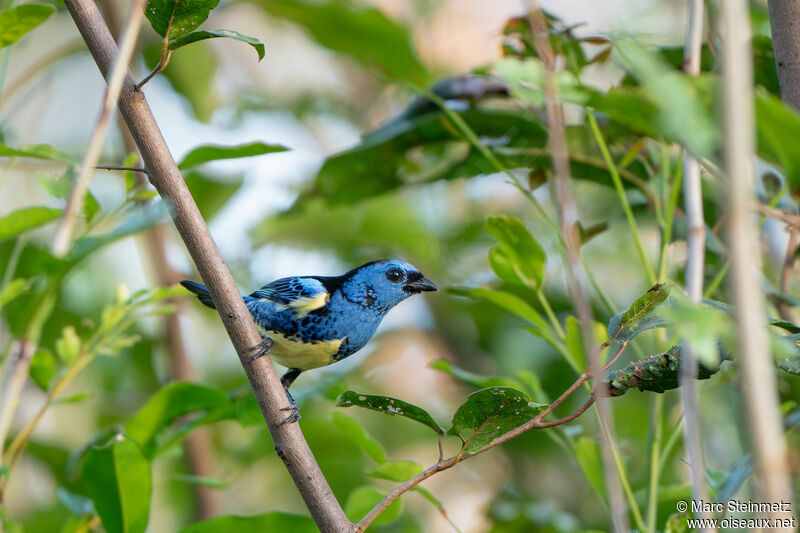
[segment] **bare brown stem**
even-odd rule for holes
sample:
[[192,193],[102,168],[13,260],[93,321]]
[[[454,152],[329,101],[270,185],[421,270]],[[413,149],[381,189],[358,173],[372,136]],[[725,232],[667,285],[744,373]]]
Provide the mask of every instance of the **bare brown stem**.
[[[123,85],[119,100],[119,108],[135,140],[144,161],[148,177],[161,196],[171,202],[173,221],[210,293],[224,325],[242,363],[270,431],[278,454],[284,462],[316,524],[323,531],[351,531],[352,527],[319,468],[297,424],[279,425],[285,416],[279,409],[290,405],[269,358],[263,357],[248,363],[250,348],[260,342],[261,338],[234,282],[189,192],[162,136],[142,93],[135,88],[135,83],[129,75]],[[66,0],[65,3],[101,72],[107,77],[116,46],[94,2],[87,0]]]
[[[759,282],[760,262],[759,243],[753,224],[754,216],[755,180],[753,164],[754,142],[753,78],[750,43],[751,33],[747,1],[742,0],[727,0],[719,3],[724,40],[722,97],[723,109],[725,168],[730,181],[728,189],[729,238],[731,258],[731,273],[740,350],[739,362],[750,439],[754,454],[763,499],[769,502],[791,502],[791,494],[787,450],[782,428],[778,394],[765,323],[765,305]],[[770,519],[784,518],[778,513],[767,513]]]

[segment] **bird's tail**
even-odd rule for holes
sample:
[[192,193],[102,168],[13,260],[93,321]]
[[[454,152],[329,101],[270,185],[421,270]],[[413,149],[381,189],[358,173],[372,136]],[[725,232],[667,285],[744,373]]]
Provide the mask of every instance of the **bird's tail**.
[[188,290],[196,295],[201,303],[215,310],[214,304],[208,291],[207,287],[203,284],[188,280],[184,280],[179,283]]

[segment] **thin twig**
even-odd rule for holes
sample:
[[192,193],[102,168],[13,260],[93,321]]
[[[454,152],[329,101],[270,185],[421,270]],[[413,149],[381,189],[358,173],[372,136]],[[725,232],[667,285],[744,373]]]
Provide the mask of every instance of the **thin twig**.
[[[298,424],[279,425],[285,415],[280,408],[289,406],[287,397],[269,358],[263,357],[247,363],[252,353],[250,348],[261,341],[261,337],[193,199],[161,134],[141,91],[136,90],[134,81],[130,76],[126,79],[119,101],[119,108],[138,146],[151,182],[162,197],[171,204],[173,221],[211,295],[217,310],[243,366],[269,429],[278,455],[284,462],[308,509],[318,528],[323,531],[350,531],[353,527],[332,492],[303,436]],[[93,0],[64,0],[66,5],[102,73],[107,73],[116,51],[116,46]]]
[[4,446],[19,399],[23,386],[27,379],[30,366],[30,362],[37,347],[35,342],[23,339],[19,344],[18,349],[18,353],[14,362],[14,371],[10,376],[7,385],[4,387],[5,393],[3,398],[2,409],[0,409],[0,464],[6,464],[2,459]]
[[[780,286],[780,290],[781,294],[789,294],[791,282],[794,273],[795,256],[800,244],[800,232],[796,226],[790,226],[788,229],[789,235],[787,246],[781,273]],[[795,322],[792,306],[782,299],[777,302],[777,308],[781,318],[790,322]]]
[[147,174],[146,168],[141,167],[137,167],[115,166],[99,165],[94,167],[99,170],[120,171],[127,171],[138,172],[142,173]]
[[[693,302],[700,303],[703,295],[705,260],[705,242],[706,238],[701,181],[701,171],[699,161],[690,154],[688,150],[684,150],[683,166],[684,186],[684,206],[687,223],[687,258],[685,270],[685,284],[689,299]],[[689,460],[693,501],[709,501],[700,428],[696,378],[698,366],[694,352],[685,340],[681,340],[681,352],[686,364],[681,363],[679,372],[680,392],[684,415],[684,444]],[[704,14],[703,0],[688,0],[687,26],[684,50],[683,70],[689,75],[697,76],[700,72]],[[698,514],[698,518],[711,518],[710,514],[701,510]],[[704,530],[712,531],[717,528],[703,526]]]
[[[728,205],[732,284],[740,352],[739,362],[750,438],[760,479],[763,501],[792,503],[786,442],[783,433],[776,380],[771,360],[768,336],[765,325],[765,304],[759,281],[760,263],[759,242],[753,227],[755,188],[754,165],[754,142],[753,77],[750,42],[751,34],[748,6],[746,0],[727,0],[719,3],[724,40],[722,94],[725,167],[729,180]],[[769,512],[766,516],[771,519],[784,518],[781,513]]]
[[[585,273],[580,260],[580,238],[577,232],[578,214],[570,186],[571,175],[562,110],[558,100],[558,89],[555,78],[555,56],[550,45],[550,37],[544,16],[534,0],[529,0],[530,20],[536,51],[544,66],[544,93],[553,171],[556,202],[559,212],[559,226],[566,248],[567,267],[566,272],[574,307],[579,323],[584,352],[593,356],[589,364],[589,374],[595,378],[600,354],[594,351],[593,313],[586,289]],[[623,502],[618,477],[613,474],[612,461],[607,442],[603,450],[605,480],[614,528],[618,532],[628,532],[628,517]],[[601,420],[605,420],[609,429],[604,435],[604,440],[614,441],[613,423],[606,398],[597,403],[597,409]],[[620,178],[604,144],[601,142],[601,149],[615,184],[621,191],[623,206],[627,206],[626,215],[630,212]],[[636,226],[632,220],[632,231],[649,278],[654,283],[655,277],[643,251]],[[596,123],[590,116],[594,133],[601,139]]]
[[91,178],[100,155],[107,130],[111,113],[117,102],[128,70],[128,65],[134,51],[143,15],[143,11],[146,0],[133,0],[126,26],[122,33],[121,44],[108,77],[108,83],[95,127],[87,146],[86,152],[63,213],[57,226],[52,248],[53,254],[58,257],[65,255],[71,243],[72,235],[78,211],[82,208]]

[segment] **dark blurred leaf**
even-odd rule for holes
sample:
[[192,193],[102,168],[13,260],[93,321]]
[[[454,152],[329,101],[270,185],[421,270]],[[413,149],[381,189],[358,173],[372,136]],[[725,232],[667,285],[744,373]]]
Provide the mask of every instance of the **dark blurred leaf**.
[[184,180],[203,217],[207,220],[211,219],[241,187],[243,182],[241,177],[231,180],[224,181],[216,179],[211,175],[204,172],[192,170],[184,174]]
[[77,160],[72,156],[64,152],[59,151],[50,145],[44,144],[40,144],[24,146],[16,149],[0,144],[0,157],[23,157],[52,160],[60,161],[70,163],[77,163]]
[[10,45],[16,42],[27,33],[47,19],[55,10],[54,6],[50,5],[36,4],[25,4],[23,5],[0,11],[0,48]]
[[253,37],[248,36],[232,30],[221,29],[210,31],[196,31],[175,40],[169,41],[169,48],[173,50],[194,42],[214,38],[231,38],[243,42],[252,46],[256,50],[260,62],[265,57],[265,46],[261,41]]
[[367,472],[368,476],[380,479],[399,482],[405,482],[423,471],[423,467],[418,463],[411,461],[405,461],[399,460],[385,462],[380,464],[371,470]]
[[519,219],[511,217],[489,217],[486,221],[486,230],[501,244],[490,252],[490,262],[493,269],[502,280],[513,283],[523,283],[538,289],[543,282],[546,257],[544,250],[528,231],[523,223]]
[[[345,513],[350,520],[356,522],[363,518],[369,511],[383,499],[384,494],[376,488],[369,486],[362,486],[357,488],[349,495],[344,507]],[[397,498],[383,513],[381,513],[372,524],[375,525],[386,524],[395,520],[399,515],[401,510],[402,500]]]
[[229,402],[227,394],[218,388],[186,382],[175,382],[166,385],[156,392],[131,420],[126,427],[127,434],[141,445],[146,456],[152,458],[156,451],[156,438],[158,433],[178,417],[194,411],[206,411],[224,406]]
[[657,308],[667,300],[668,291],[663,284],[656,284],[637,300],[624,312],[616,315],[609,321],[608,330],[609,338],[614,338],[618,341],[631,340],[641,332],[651,328],[660,327],[666,324],[666,319],[655,312]]
[[[210,46],[205,42],[198,42],[191,46],[183,48],[180,53],[174,54],[167,67],[161,74],[170,84],[174,90],[186,98],[196,117],[203,122],[207,122],[218,105],[218,97],[214,80],[217,69],[218,61]],[[143,52],[145,63],[152,70],[159,62],[162,47],[158,45],[146,47]]]
[[[594,393],[599,396],[610,397],[620,396],[632,388],[637,388],[641,391],[648,391],[660,393],[678,388],[681,359],[680,346],[674,346],[664,353],[655,355],[633,362],[621,369],[610,373],[606,379],[597,386]],[[698,365],[698,379],[703,380],[716,373],[719,369],[709,369],[702,365]]]
[[108,533],[143,533],[147,529],[151,490],[151,476],[150,465],[137,444],[121,435],[117,435],[103,445],[93,447],[87,454],[82,472],[82,477],[88,488],[96,509]]
[[261,2],[267,11],[273,15],[289,19],[305,27],[317,42],[326,48],[349,55],[369,69],[379,69],[390,76],[423,84],[427,83],[427,73],[413,51],[409,31],[390,19],[380,10],[368,5],[340,0],[270,0]]
[[39,348],[34,355],[30,367],[29,374],[31,378],[42,390],[47,391],[50,383],[56,371],[57,365],[57,361],[53,352],[45,348]]
[[[535,416],[539,409],[530,406],[528,397],[525,393],[510,387],[493,387],[478,391],[469,395],[466,402],[459,407],[453,417],[452,427],[447,434],[460,436],[465,442],[462,449],[468,453],[479,449],[499,437],[528,421]],[[466,438],[461,433],[472,430]]]
[[477,374],[455,367],[451,362],[444,359],[439,359],[428,364],[428,367],[444,372],[470,386],[480,389],[492,387],[503,387],[522,388],[522,386],[518,381],[500,376],[484,376]]
[[776,365],[781,369],[788,373],[796,376],[800,376],[800,356],[781,358],[776,360]]
[[[457,127],[440,110],[406,120],[391,123],[365,136],[360,146],[328,158],[319,172],[312,192],[323,196],[331,203],[350,203],[393,190],[405,184],[465,177],[496,172],[495,168],[463,138]],[[497,148],[532,147],[544,148],[547,137],[545,129],[535,117],[512,110],[471,109],[460,114],[463,119],[485,144],[494,149],[499,160],[508,168],[520,168],[543,154],[503,154]],[[427,155],[422,149],[433,151]],[[542,160],[548,161],[546,152]]]
[[333,412],[332,417],[334,422],[339,428],[343,430],[347,437],[375,461],[383,464],[386,460],[385,453],[381,444],[368,434],[362,425],[355,419],[343,413],[337,412]]
[[286,151],[289,149],[280,145],[271,145],[260,142],[254,142],[252,143],[228,146],[218,145],[205,145],[195,148],[188,153],[178,165],[180,169],[187,169],[211,161],[249,157],[278,152]]
[[219,0],[148,0],[144,13],[154,29],[160,36],[165,37],[169,26],[169,42],[186,35],[202,24],[208,17],[211,10],[218,6]]
[[62,209],[39,206],[32,206],[19,209],[11,213],[0,218],[0,240],[11,238],[31,229],[38,227],[55,220],[61,215]]
[[444,430],[438,425],[428,412],[417,406],[395,398],[383,396],[360,394],[354,391],[346,391],[339,396],[336,401],[336,406],[341,407],[346,407],[355,406],[370,409],[391,415],[399,415],[419,422],[429,427],[439,434],[444,434]]
[[264,514],[251,516],[225,516],[198,522],[183,529],[178,533],[261,533],[270,532],[317,533],[318,530],[310,517],[278,512]]

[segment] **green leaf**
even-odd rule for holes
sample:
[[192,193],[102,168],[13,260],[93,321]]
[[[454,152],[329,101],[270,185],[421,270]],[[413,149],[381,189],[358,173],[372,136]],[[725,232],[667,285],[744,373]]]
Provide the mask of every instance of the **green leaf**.
[[[507,84],[512,95],[519,100],[525,101],[537,107],[543,106],[545,99],[544,88],[545,70],[539,58],[528,58],[521,61],[515,58],[505,58],[494,64],[494,69],[497,73]],[[580,105],[585,104],[592,91],[582,84],[572,72],[561,70],[555,76],[558,92],[558,97],[562,101]]]
[[603,471],[601,458],[598,445],[596,441],[587,437],[582,436],[578,438],[573,450],[575,458],[579,464],[591,486],[604,502],[605,500],[605,481]]
[[[404,185],[453,179],[495,173],[496,169],[462,135],[459,130],[443,112],[437,111],[393,121],[366,135],[359,146],[328,158],[320,169],[311,192],[305,196],[323,196],[330,204],[349,204],[397,189]],[[511,169],[525,167],[549,165],[549,155],[543,151],[547,141],[547,133],[541,122],[529,114],[517,110],[476,108],[460,113],[461,118],[490,148],[501,163]]]
[[150,464],[136,443],[122,435],[116,435],[104,445],[94,447],[88,452],[83,466],[82,477],[105,528],[108,533],[143,533],[147,529],[151,490],[151,475]]
[[54,6],[50,5],[36,4],[25,4],[20,6],[0,11],[0,48],[10,45],[16,42],[27,33],[47,19],[55,10]]
[[62,209],[53,208],[41,206],[33,206],[19,209],[11,213],[0,218],[0,240],[12,238],[24,232],[41,226],[58,219],[61,214]]
[[68,396],[55,398],[52,403],[53,405],[60,404],[79,403],[90,398],[94,397],[94,393],[90,392],[84,392],[80,393],[76,393]]
[[767,93],[760,89],[756,94],[755,103],[758,155],[766,160],[781,166],[794,189],[800,186],[800,154],[792,144],[791,139],[800,134],[800,115],[793,109],[785,104],[778,98]]
[[656,284],[647,291],[644,295],[639,298],[624,312],[617,314],[609,321],[608,334],[610,338],[614,338],[618,341],[630,340],[643,331],[653,328],[666,326],[667,320],[656,312],[657,308],[667,300],[668,291],[663,284]]
[[675,326],[675,332],[692,350],[697,360],[707,368],[716,368],[720,363],[719,340],[726,331],[733,332],[734,326],[731,318],[727,313],[705,303],[697,304],[682,295],[678,295],[672,298],[671,305],[661,310],[661,316]]
[[544,279],[544,269],[546,258],[544,250],[528,231],[519,219],[511,217],[488,217],[486,223],[486,229],[500,244],[494,255],[490,254],[490,262],[492,267],[501,279],[513,283],[522,282],[534,288],[540,288]]
[[549,328],[546,322],[537,311],[521,298],[513,294],[497,290],[478,288],[472,289],[448,289],[451,293],[476,299],[483,299],[501,308],[526,320],[541,329]]
[[385,452],[381,444],[371,436],[367,432],[363,426],[355,419],[343,413],[337,412],[333,412],[332,416],[334,423],[342,430],[348,438],[374,460],[378,463],[383,463],[386,461]]
[[800,376],[800,357],[790,357],[780,358],[776,360],[776,364],[779,368],[792,375]]
[[14,300],[31,289],[33,285],[33,279],[28,279],[17,278],[8,282],[0,291],[0,309],[8,303]]
[[204,385],[184,382],[175,382],[166,385],[156,392],[128,423],[126,427],[127,434],[141,445],[145,456],[152,458],[157,451],[156,440],[159,432],[169,425],[177,418],[194,411],[206,411],[224,406],[229,402],[227,394],[220,389]]
[[369,69],[374,69],[384,75],[426,84],[428,75],[412,49],[410,32],[390,19],[380,10],[369,5],[341,0],[263,0],[262,5],[270,14],[291,20],[305,27],[317,42],[328,49],[348,55]]
[[349,390],[339,395],[336,401],[336,406],[341,407],[345,407],[356,406],[382,412],[386,414],[402,416],[421,423],[429,427],[439,434],[444,434],[444,430],[439,426],[428,412],[417,406],[395,398],[383,396],[361,394],[351,390]]
[[471,434],[465,440],[463,451],[470,452],[477,450],[494,440],[528,421],[535,416],[539,409],[530,406],[528,396],[521,391],[508,387],[494,387],[478,391],[469,395],[466,402],[459,407],[453,417],[451,430],[447,434],[457,435],[464,439],[463,432],[471,430]]
[[228,146],[220,145],[206,145],[200,146],[190,151],[179,164],[179,169],[187,169],[211,161],[249,157],[271,153],[287,151],[289,149],[281,145],[271,145],[260,142],[254,142],[246,144]]
[[47,391],[50,383],[55,374],[57,367],[57,361],[55,355],[49,350],[45,348],[39,348],[35,353],[32,359],[29,374],[31,378],[42,390]]
[[224,37],[234,39],[251,45],[256,51],[260,62],[265,57],[265,46],[261,41],[253,37],[248,36],[232,30],[221,29],[210,31],[195,31],[178,39],[169,41],[169,49],[174,50],[194,42],[207,39]]
[[[148,0],[145,8],[145,15],[153,28],[161,37],[168,37],[170,42],[188,34],[203,23],[208,17],[211,10],[218,6],[219,0]],[[166,35],[169,26],[169,36]],[[170,19],[173,20],[170,26]]]
[[423,471],[423,467],[418,462],[398,460],[385,462],[380,464],[371,470],[367,472],[367,476],[391,481],[402,482],[406,481]]
[[[78,167],[75,165],[69,165],[63,173],[59,177],[54,179],[43,173],[37,173],[36,177],[39,184],[46,192],[55,198],[62,199],[67,199],[70,194],[77,176]],[[88,220],[91,221],[100,209],[99,203],[91,191],[87,190],[82,210]]]
[[[349,495],[344,508],[345,513],[351,521],[356,522],[363,518],[370,510],[382,500],[384,496],[382,492],[375,488],[370,486],[362,486],[357,488]],[[373,523],[375,525],[385,524],[394,521],[399,515],[401,511],[401,499],[397,499],[383,512],[379,515]]]
[[216,489],[224,489],[229,486],[229,482],[224,481],[213,478],[186,474],[177,474],[172,477],[178,481],[189,484],[203,486]]
[[307,533],[317,533],[318,530],[310,517],[278,512],[272,512],[264,514],[251,516],[224,516],[195,523],[183,529],[178,533],[253,533],[276,532]]
[[450,361],[443,359],[438,359],[428,364],[428,367],[434,369],[444,372],[466,384],[479,389],[502,386],[516,388],[523,388],[519,381],[499,376],[484,376],[467,371],[454,366]]
[[72,156],[64,152],[58,150],[50,145],[44,144],[40,144],[24,146],[17,149],[6,146],[0,143],[0,157],[24,157],[60,161],[73,164],[77,164],[77,160]]
[[59,358],[65,365],[70,365],[75,362],[79,355],[82,347],[82,342],[73,325],[63,327],[61,336],[55,342],[55,349]]

